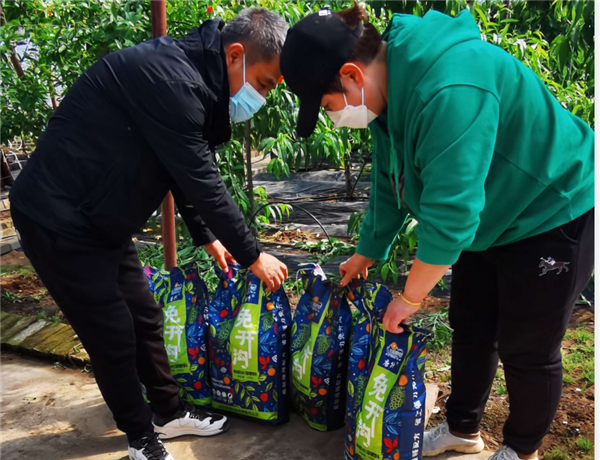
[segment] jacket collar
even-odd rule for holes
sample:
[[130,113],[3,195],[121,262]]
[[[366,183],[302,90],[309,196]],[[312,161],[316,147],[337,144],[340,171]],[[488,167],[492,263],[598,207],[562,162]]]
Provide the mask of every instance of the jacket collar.
[[213,148],[218,145],[228,141],[231,137],[231,127],[229,113],[229,103],[230,93],[225,54],[221,40],[221,32],[225,24],[221,19],[213,19],[205,22],[198,28],[192,29],[188,34],[177,41],[177,45],[183,50],[200,74],[207,88],[212,92],[215,102],[207,118],[207,127],[205,131],[209,137],[209,142]]

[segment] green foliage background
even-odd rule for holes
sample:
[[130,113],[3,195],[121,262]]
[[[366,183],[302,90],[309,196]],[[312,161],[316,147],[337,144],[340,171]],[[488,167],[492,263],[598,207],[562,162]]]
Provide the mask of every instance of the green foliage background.
[[[2,2],[3,11],[0,50],[0,69],[2,81],[1,108],[1,138],[3,142],[24,136],[34,141],[38,139],[53,111],[51,99],[64,94],[82,72],[104,54],[151,39],[150,2],[118,0],[108,1],[15,0]],[[423,1],[390,0],[364,2],[372,21],[382,32],[393,13],[422,15],[433,8],[453,16],[468,8],[480,27],[483,39],[498,45],[519,59],[536,72],[563,106],[594,127],[594,1],[498,1]],[[315,133],[308,140],[295,137],[298,102],[283,82],[269,95],[267,103],[251,121],[251,147],[272,157],[268,170],[279,176],[293,170],[313,168],[325,163],[331,167],[343,167],[372,148],[369,130],[333,130],[329,119],[321,114]],[[231,1],[167,0],[167,19],[168,35],[178,38],[203,21],[218,16],[228,22],[244,7],[257,6],[276,11],[293,24],[306,15],[323,7],[339,10],[351,7],[351,1],[301,1],[265,0]],[[219,165],[224,179],[240,208],[248,216],[252,210],[244,165],[244,124],[236,124],[232,141],[218,148]],[[391,257],[406,253],[416,245],[416,222],[408,224],[396,243]],[[16,57],[23,69],[21,77],[16,72],[14,48],[17,43],[28,43]],[[399,270],[390,258],[380,269],[395,276]],[[255,189],[259,203],[267,203],[266,192]],[[263,220],[275,211],[267,207]]]
[[[9,140],[23,134],[35,140],[39,137],[52,111],[49,101],[58,86],[64,92],[87,67],[104,54],[151,38],[150,1],[108,1],[15,0],[3,3],[6,24],[2,28],[2,42],[0,46],[2,86],[2,140]],[[371,21],[382,30],[391,14],[396,12],[421,15],[434,8],[453,16],[468,7],[480,26],[483,38],[500,46],[521,60],[540,76],[563,105],[593,126],[594,62],[593,1],[520,1],[511,3],[506,1],[374,1],[364,3],[371,14]],[[274,154],[276,160],[273,165],[274,171],[287,173],[291,169],[314,166],[324,159],[333,166],[342,166],[345,152],[351,148],[371,146],[366,131],[351,132],[344,139],[332,132],[329,120],[323,116],[312,139],[302,141],[295,138],[294,131],[297,108],[296,98],[281,84],[270,96],[267,104],[253,120],[253,146]],[[277,11],[292,24],[309,13],[324,7],[340,10],[351,6],[349,1],[286,2],[281,0],[237,1],[174,1],[167,1],[168,34],[174,37],[180,37],[204,20],[218,16],[230,21],[243,7],[260,6]],[[29,44],[22,63],[25,77],[18,78],[9,56],[15,43]],[[243,124],[237,124],[231,148],[237,151],[243,138]]]

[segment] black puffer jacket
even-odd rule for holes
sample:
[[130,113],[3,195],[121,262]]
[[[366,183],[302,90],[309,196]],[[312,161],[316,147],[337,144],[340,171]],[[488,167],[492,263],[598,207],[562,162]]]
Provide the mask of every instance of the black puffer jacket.
[[214,147],[228,140],[231,135],[229,115],[229,87],[224,53],[220,38],[223,21],[211,19],[179,40],[163,37],[107,55],[94,64],[76,81],[54,114],[30,161],[15,183],[10,195],[12,205],[47,229],[60,235],[98,245],[120,244],[141,228],[169,191],[173,192],[177,206],[197,244],[201,245],[218,238],[242,265],[250,266],[259,256],[258,244],[246,225],[243,216],[226,189],[214,161]]

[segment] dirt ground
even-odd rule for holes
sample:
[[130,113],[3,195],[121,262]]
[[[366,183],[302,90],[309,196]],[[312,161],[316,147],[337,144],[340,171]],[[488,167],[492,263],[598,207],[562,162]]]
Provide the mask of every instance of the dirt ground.
[[[563,341],[563,360],[565,368],[565,380],[573,380],[569,383],[564,382],[561,401],[550,432],[545,438],[541,448],[539,458],[550,460],[583,459],[590,460],[594,458],[593,446],[594,434],[594,414],[593,351],[594,314],[588,307],[578,306],[574,312],[566,337]],[[503,441],[502,429],[509,412],[509,401],[501,365],[484,413],[481,430],[488,449],[496,449]],[[444,420],[445,403],[451,391],[450,370],[450,353],[448,347],[439,351],[430,353],[427,369],[430,369],[427,381],[438,383],[440,390],[437,406],[441,409],[439,413],[433,415],[430,422],[433,427]],[[577,346],[578,340],[570,337],[581,334],[581,330],[590,333],[588,357],[591,362],[591,382],[583,377],[583,370],[578,367],[568,370],[572,354],[581,352]],[[590,441],[589,444],[581,439]],[[435,309],[429,309],[433,313]]]
[[282,230],[284,231],[276,230],[272,230],[264,232],[260,235],[262,241],[266,241],[274,243],[287,244],[295,244],[299,242],[316,241],[320,240],[315,236],[317,235],[306,232],[297,230],[298,231]]
[[2,300],[2,311],[25,315],[36,315],[42,318],[65,322],[62,314],[48,293],[46,288],[38,277],[23,253],[19,251],[13,251],[1,256],[1,266],[0,289]]

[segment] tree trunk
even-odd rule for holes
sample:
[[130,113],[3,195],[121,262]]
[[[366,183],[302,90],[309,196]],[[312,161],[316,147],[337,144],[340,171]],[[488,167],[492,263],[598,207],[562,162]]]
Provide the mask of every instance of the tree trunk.
[[25,80],[25,74],[23,70],[19,59],[15,51],[14,46],[11,50],[11,56],[10,58],[17,75],[21,80]]
[[4,152],[1,153],[0,184],[1,188],[4,188],[4,186],[11,186],[14,182],[10,169],[5,157]]
[[346,197],[348,198],[352,198],[352,192],[351,169],[351,154],[349,150],[346,156],[344,164],[345,171],[346,191]]
[[255,206],[254,202],[253,181],[252,163],[251,148],[251,123],[249,119],[245,123],[244,147],[246,158],[246,177],[247,181],[248,195],[250,202],[250,215],[253,216]]
[[29,158],[29,154],[26,147],[26,141],[23,133],[21,133],[22,149],[23,152],[27,158]]
[[52,80],[52,77],[50,76],[48,81],[50,89],[51,102],[53,110],[55,110],[58,108],[58,104],[56,96],[56,92],[54,84]]
[[[18,56],[15,51],[14,47],[11,47],[11,54],[10,59],[13,66],[18,77],[22,80],[25,78],[25,74],[23,70]],[[6,23],[6,19],[4,11],[2,6],[2,2],[0,2],[0,27],[3,27]]]

